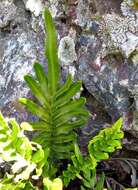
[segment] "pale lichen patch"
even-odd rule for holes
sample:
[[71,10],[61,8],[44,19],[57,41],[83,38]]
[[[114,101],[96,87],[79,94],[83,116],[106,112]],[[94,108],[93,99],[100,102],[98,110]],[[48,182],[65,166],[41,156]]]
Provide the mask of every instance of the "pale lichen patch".
[[32,12],[33,12],[36,17],[39,16],[42,12],[44,8],[44,4],[43,4],[42,0],[27,0],[26,4],[26,8]]
[[75,49],[75,45],[74,41],[71,37],[67,36],[66,36],[64,37],[60,40],[60,42],[58,52],[58,56],[60,60],[63,65],[69,65],[73,63],[73,62],[77,60],[77,55]]

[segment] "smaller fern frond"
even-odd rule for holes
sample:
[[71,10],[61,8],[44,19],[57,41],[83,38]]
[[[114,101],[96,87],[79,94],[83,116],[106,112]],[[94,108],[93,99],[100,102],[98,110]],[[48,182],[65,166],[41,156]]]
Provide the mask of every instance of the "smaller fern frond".
[[109,153],[113,153],[116,149],[120,149],[121,147],[121,140],[123,137],[123,133],[121,130],[122,123],[122,119],[119,119],[112,127],[101,130],[97,136],[96,136],[91,140],[90,141],[88,145],[88,150],[89,154],[88,155],[84,157],[80,151],[80,150],[77,144],[75,144],[74,149],[74,154],[71,158],[73,164],[69,164],[67,170],[63,172],[63,176],[62,176],[64,183],[65,187],[69,184],[70,180],[74,180],[76,177],[82,180],[83,184],[83,185],[82,189],[86,189],[83,187],[89,188],[93,190],[97,189],[98,190],[102,190],[104,183],[104,175],[103,173],[99,181],[97,182],[95,175],[95,170],[98,162],[109,158]]
[[22,123],[20,127],[15,120],[16,119],[4,119],[4,118],[0,112],[0,156],[4,163],[5,162],[11,162],[14,164],[11,166],[11,170],[10,174],[12,178],[13,182],[13,184],[18,185],[16,184],[17,182],[19,186],[19,183],[23,180],[28,180],[30,177],[32,172],[34,172],[38,178],[42,173],[42,169],[44,165],[46,162],[45,158],[45,154],[42,148],[39,144],[32,142],[24,135],[24,129],[29,127],[29,130],[32,130],[32,127],[27,123]]
[[123,132],[121,130],[122,123],[122,119],[121,118],[111,127],[113,128],[107,128],[103,130],[100,131],[99,135],[98,135],[92,139],[89,143],[88,148],[89,154],[92,160],[94,160],[94,159],[98,162],[102,160],[110,158],[109,157],[109,153],[114,152],[116,148],[117,149],[120,149],[122,147],[121,144],[120,139],[124,138],[123,137]]

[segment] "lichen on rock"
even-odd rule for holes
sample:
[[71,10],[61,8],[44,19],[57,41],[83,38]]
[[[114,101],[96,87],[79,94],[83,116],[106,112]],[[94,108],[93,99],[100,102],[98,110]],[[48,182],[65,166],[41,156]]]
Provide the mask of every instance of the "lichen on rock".
[[127,58],[138,48],[138,36],[136,32],[136,28],[134,20],[129,20],[128,18],[124,18],[118,15],[113,13],[114,14],[108,14],[103,16],[105,24],[104,28],[105,26],[106,28],[108,33],[106,34],[110,36],[111,40],[110,44],[111,43],[112,43],[114,47],[115,47],[121,51],[123,55]]
[[[1,66],[0,70],[0,74],[3,79],[4,83],[4,87],[2,91],[1,90],[0,102],[1,106],[5,104],[14,100],[14,99],[24,95],[28,93],[27,86],[25,89],[24,83],[25,85],[23,76],[27,73],[33,72],[32,71],[32,67],[31,62],[35,61],[36,58],[35,53],[36,55],[36,50],[34,49],[35,45],[35,39],[34,34],[29,32],[30,33],[23,33],[13,36],[9,36],[8,41],[4,41],[6,42],[5,49],[2,59],[3,63]],[[33,34],[33,39],[32,37]]]
[[79,2],[78,0],[77,11],[76,9],[77,15],[77,17],[75,22],[77,22],[75,23],[81,26],[81,27],[85,27],[86,28],[90,25],[91,21],[91,12],[89,8],[88,9],[89,5],[89,2],[84,0],[80,0]]
[[9,24],[9,22],[15,18],[17,8],[14,4],[13,1],[6,0],[2,0],[1,2],[0,0],[0,28],[4,28],[5,27]]
[[42,12],[44,8],[44,4],[42,0],[24,0],[26,8],[27,9],[34,13],[34,14],[36,17],[40,15]]
[[61,7],[59,4],[60,2],[56,0],[49,0],[48,6],[51,13],[54,18],[57,17]]
[[60,60],[63,65],[69,65],[73,63],[75,60],[76,62],[77,56],[75,50],[75,45],[74,41],[71,37],[67,36],[64,37],[60,40],[58,52],[58,56]]

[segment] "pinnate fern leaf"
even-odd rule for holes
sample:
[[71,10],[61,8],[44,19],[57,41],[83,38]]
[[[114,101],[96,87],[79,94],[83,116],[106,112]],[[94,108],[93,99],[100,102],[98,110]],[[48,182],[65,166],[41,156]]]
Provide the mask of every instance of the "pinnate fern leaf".
[[99,135],[98,135],[92,139],[89,143],[88,148],[90,156],[92,160],[94,159],[98,162],[102,160],[110,158],[109,157],[109,153],[110,153],[115,151],[115,149],[120,149],[121,147],[120,139],[124,138],[123,137],[123,132],[121,130],[122,123],[122,119],[121,118],[111,127],[113,128],[108,128],[100,131]]
[[53,160],[54,163],[61,159],[71,158],[70,157],[74,151],[74,147],[72,144],[77,140],[77,136],[73,129],[82,126],[86,124],[89,113],[85,107],[85,98],[74,99],[73,97],[80,91],[82,85],[81,81],[74,82],[71,76],[72,75],[68,75],[65,83],[60,85],[60,73],[57,54],[57,44],[55,28],[52,18],[48,10],[45,10],[44,15],[45,25],[47,37],[46,42],[45,48],[46,57],[48,61],[48,76],[45,72],[43,67],[37,61],[34,65],[35,77],[28,75],[24,77],[26,82],[31,90],[36,99],[36,101],[31,100],[26,98],[21,98],[20,102],[26,106],[28,110],[39,117],[40,119],[39,121],[31,123],[33,129],[39,132],[37,136],[33,140],[41,144],[44,148],[49,146],[50,152],[50,160]]
[[21,126],[19,126],[15,119],[4,119],[4,118],[0,112],[0,157],[2,162],[12,162],[13,165],[11,167],[10,177],[13,181],[13,183],[15,186],[23,180],[28,180],[30,177],[33,171],[38,178],[41,175],[43,166],[46,161],[47,160],[44,161],[45,156],[44,151],[43,151],[41,146],[36,143],[32,142],[24,135],[24,130],[20,127],[22,126],[26,127],[24,126],[28,123],[21,124]]
[[[51,96],[49,91],[44,94],[44,88],[46,92],[46,90],[43,85],[46,85],[46,82],[42,81],[43,80],[41,77],[41,82],[31,76],[27,75],[25,79],[32,92],[37,99],[38,103],[26,98],[21,98],[19,101],[27,107],[29,111],[36,115],[40,118],[40,121],[32,123],[31,124],[35,130],[39,131],[39,135],[33,139],[44,147],[49,147],[53,153],[58,159],[62,159],[70,157],[71,153],[73,150],[72,142],[76,141],[76,135],[73,130],[77,127],[83,126],[87,121],[89,113],[84,106],[85,104],[85,98],[73,99],[73,96],[79,91],[81,87],[81,83],[79,82],[74,83],[71,78],[70,85],[63,84],[60,88],[57,89],[55,96]],[[37,63],[35,63],[34,68],[41,67],[41,72],[43,68]],[[36,76],[38,76],[38,69],[35,68]],[[44,77],[44,81],[45,79],[47,77]]]
[[[67,170],[63,172],[63,176],[62,176],[64,183],[65,187],[69,184],[70,180],[74,180],[77,177],[82,180],[83,184],[86,188],[94,189],[98,189],[98,188],[102,190],[103,178],[103,174],[101,179],[98,184],[96,181],[92,181],[95,179],[93,175],[97,165],[97,163],[101,161],[109,158],[109,154],[113,152],[117,149],[121,149],[121,140],[123,137],[123,133],[121,130],[122,123],[122,119],[119,119],[112,127],[101,130],[97,136],[96,136],[91,140],[90,141],[88,145],[88,150],[89,154],[88,155],[84,157],[81,153],[79,148],[77,144],[75,144],[75,148],[74,150],[75,154],[71,157],[72,161],[72,164],[69,164]],[[94,186],[97,184],[99,186]]]

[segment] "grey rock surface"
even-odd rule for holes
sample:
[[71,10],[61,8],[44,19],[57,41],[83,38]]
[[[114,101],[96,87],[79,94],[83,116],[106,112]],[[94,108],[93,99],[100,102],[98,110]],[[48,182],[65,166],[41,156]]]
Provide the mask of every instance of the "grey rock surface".
[[6,1],[1,1],[0,4],[0,28],[4,28],[5,27],[13,20],[14,20],[16,13],[17,8],[13,3],[12,1],[4,0]]
[[2,80],[0,92],[0,98],[1,106],[2,106],[7,103],[8,103],[10,97],[10,101],[13,101],[14,99],[24,95],[27,94],[28,91],[23,84],[24,83],[24,79],[23,77],[26,73],[30,73],[32,70],[32,66],[31,62],[35,60],[36,58],[35,56],[37,52],[34,48],[36,44],[36,35],[32,32],[26,32],[22,31],[20,34],[10,35],[7,38],[7,42],[5,39],[5,43],[4,54],[2,57],[2,62],[0,70],[0,75],[3,80]]
[[[24,75],[28,73],[33,74],[33,65],[34,61],[38,60],[44,63],[43,50],[44,38],[43,40],[44,32],[39,26],[39,31],[34,31],[32,27],[32,17],[30,13],[26,11],[24,3],[20,0],[20,1],[1,2],[0,5],[4,11],[0,12],[0,16],[4,18],[3,23],[0,27],[0,107],[3,112],[7,115],[17,116],[17,119],[19,114],[18,109],[22,112],[21,116],[25,119],[24,117],[25,113],[18,103],[19,97],[27,96],[29,94],[29,90],[24,80]],[[10,10],[7,15],[4,9],[6,10]],[[14,6],[14,11],[10,8]],[[4,7],[6,3],[6,8]]]
[[[74,80],[79,79],[83,80],[84,90],[83,95],[87,97],[87,105],[92,114],[89,123],[80,132],[80,137],[81,141],[86,141],[100,129],[107,126],[115,121],[121,116],[125,119],[123,129],[129,133],[135,138],[134,143],[129,144],[129,139],[126,140],[126,147],[131,150],[134,145],[136,151],[138,151],[138,65],[138,11],[134,0],[91,0],[63,0],[59,1],[51,0],[46,1],[42,0],[2,0],[0,3],[0,106],[5,115],[13,115],[21,120],[29,117],[21,106],[17,104],[17,99],[21,96],[30,96],[28,89],[24,83],[23,76],[28,73],[33,73],[32,68],[34,60],[38,60],[47,67],[43,55],[44,33],[42,15],[42,11],[45,6],[49,7],[55,21],[58,33],[59,47],[59,57],[63,71],[63,75],[69,72],[74,76]],[[68,43],[67,48],[63,48],[64,41]],[[103,114],[99,114],[101,109]],[[30,119],[35,119],[32,115]],[[71,58],[71,52],[73,56]]]

